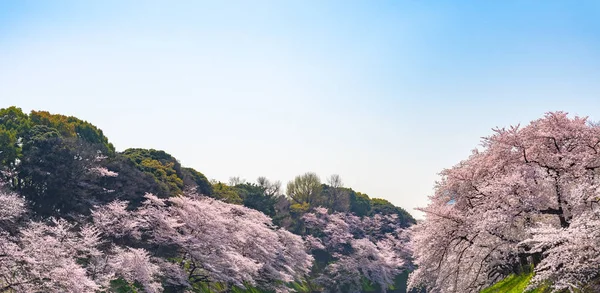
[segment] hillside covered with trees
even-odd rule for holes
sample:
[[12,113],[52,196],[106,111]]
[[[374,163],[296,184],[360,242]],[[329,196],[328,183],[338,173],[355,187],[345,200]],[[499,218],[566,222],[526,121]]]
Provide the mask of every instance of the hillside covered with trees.
[[15,107],[0,109],[0,292],[409,292],[600,292],[600,126],[580,117],[571,117],[562,112],[549,113],[527,125],[495,129],[468,158],[443,172],[427,207],[421,209],[427,217],[418,223],[409,213],[383,199],[374,198],[345,186],[339,175],[331,175],[324,181],[315,173],[302,173],[286,184],[260,176],[254,183],[234,176],[227,182],[210,181],[201,171],[182,166],[176,158],[164,151],[136,148],[118,152],[99,128],[78,118],[38,111],[27,114]]
[[227,182],[209,181],[204,174],[192,168],[182,166],[176,158],[164,151],[136,148],[118,152],[99,128],[78,118],[38,111],[27,114],[17,107],[0,109],[0,156],[2,189],[0,201],[0,292],[364,292],[405,292],[406,273],[412,268],[406,229],[417,222],[409,213],[383,199],[374,198],[344,186],[340,176],[332,175],[324,182],[314,173],[301,174],[284,186],[279,182],[262,177],[253,182],[234,177]]

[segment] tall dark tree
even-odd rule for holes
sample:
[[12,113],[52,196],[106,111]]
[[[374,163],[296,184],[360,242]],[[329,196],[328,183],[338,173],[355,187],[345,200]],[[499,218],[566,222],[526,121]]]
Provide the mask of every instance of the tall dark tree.
[[32,209],[40,215],[66,215],[72,213],[86,213],[95,202],[94,195],[102,192],[102,187],[97,184],[97,175],[92,171],[96,164],[97,152],[95,147],[83,141],[72,138],[64,138],[57,130],[41,125],[36,125],[31,130],[23,145],[23,155],[20,163],[17,167],[18,176],[17,187],[26,198],[32,202]]
[[321,201],[321,205],[330,209],[336,212],[347,212],[350,210],[351,200],[350,202],[351,197],[354,192],[352,189],[341,187],[336,187],[325,184],[322,185]]

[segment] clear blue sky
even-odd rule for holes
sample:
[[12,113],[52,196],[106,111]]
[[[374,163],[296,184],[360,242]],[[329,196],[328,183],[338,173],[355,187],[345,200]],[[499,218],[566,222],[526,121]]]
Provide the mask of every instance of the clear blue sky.
[[120,151],[130,147],[162,149],[214,179],[225,181],[232,175],[252,180],[261,175],[286,182],[298,174],[313,170],[323,177],[338,172],[348,186],[372,196],[384,198],[409,210],[426,204],[440,170],[464,160],[493,127],[528,122],[548,111],[561,110],[598,120],[600,112],[600,6],[597,1],[139,1],[6,1],[0,1],[0,107],[16,105],[27,111],[35,109],[76,116],[99,126]]

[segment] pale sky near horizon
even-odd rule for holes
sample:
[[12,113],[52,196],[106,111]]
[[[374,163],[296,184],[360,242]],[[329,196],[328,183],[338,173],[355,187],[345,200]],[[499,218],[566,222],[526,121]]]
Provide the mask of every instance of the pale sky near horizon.
[[323,178],[337,172],[349,188],[389,200],[419,217],[423,216],[412,208],[426,205],[439,171],[466,159],[481,137],[489,135],[492,127],[527,123],[550,111],[560,110],[598,120],[600,101],[600,1],[165,1],[6,1],[0,1],[0,108],[15,105],[26,111],[34,109],[75,116],[99,126],[119,151],[132,147],[163,149],[180,160],[183,165],[196,168],[210,178],[225,181],[233,175],[252,181],[260,175],[285,183],[296,175],[313,170]]

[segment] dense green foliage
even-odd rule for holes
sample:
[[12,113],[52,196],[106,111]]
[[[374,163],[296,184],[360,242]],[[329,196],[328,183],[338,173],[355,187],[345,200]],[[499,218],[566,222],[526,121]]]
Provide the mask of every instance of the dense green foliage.
[[[191,168],[183,168],[176,159],[163,151],[139,149],[129,149],[122,153],[115,152],[114,148],[102,131],[88,122],[73,117],[48,113],[44,111],[33,111],[28,115],[15,107],[0,109],[0,162],[3,167],[3,176],[12,186],[32,202],[34,210],[41,216],[58,215],[67,215],[71,213],[86,214],[94,204],[104,203],[117,199],[127,200],[136,205],[145,192],[151,192],[163,197],[179,194],[186,188],[193,189],[202,194],[212,195],[212,186],[203,174]],[[101,177],[91,171],[95,168],[105,168],[120,175],[115,177]]]
[[101,130],[89,123],[73,117],[32,111],[30,115],[25,114],[18,108],[12,107],[4,109],[0,109],[0,162],[4,167],[2,171],[4,179],[10,182],[12,186],[32,201],[33,209],[41,215],[53,215],[57,210],[66,215],[72,212],[82,213],[89,209],[94,196],[101,197],[102,189],[98,190],[97,179],[87,171],[99,155],[114,155],[114,148],[103,134]]
[[114,146],[108,142],[108,138],[104,136],[102,131],[90,123],[71,116],[67,116],[55,114],[51,114],[45,111],[32,111],[28,118],[32,121],[32,125],[44,125],[50,128],[56,129],[63,137],[74,138],[79,138],[88,143],[100,146],[102,151],[109,153],[114,152]]
[[123,155],[131,160],[138,169],[143,172],[154,177],[156,183],[159,187],[158,196],[173,196],[182,193],[184,186],[182,169],[180,163],[173,157],[165,152],[152,149],[137,149],[128,149],[123,152]]
[[223,183],[219,182],[218,182],[214,184],[213,184],[212,188],[213,192],[213,197],[224,201],[229,203],[240,204],[242,203],[242,200],[239,195],[237,190],[233,187]]
[[257,184],[249,183],[245,183],[234,186],[244,206],[258,210],[272,217],[276,215],[275,206],[279,198],[277,194],[269,194],[264,186],[261,186]]
[[125,157],[129,159],[137,169],[153,178],[158,190],[154,192],[159,196],[165,197],[170,196],[174,196],[182,193],[184,189],[191,188],[200,194],[209,195],[213,195],[213,189],[207,178],[201,173],[192,168],[182,167],[178,160],[166,152],[158,150],[134,148],[135,149],[128,149],[121,153]]

